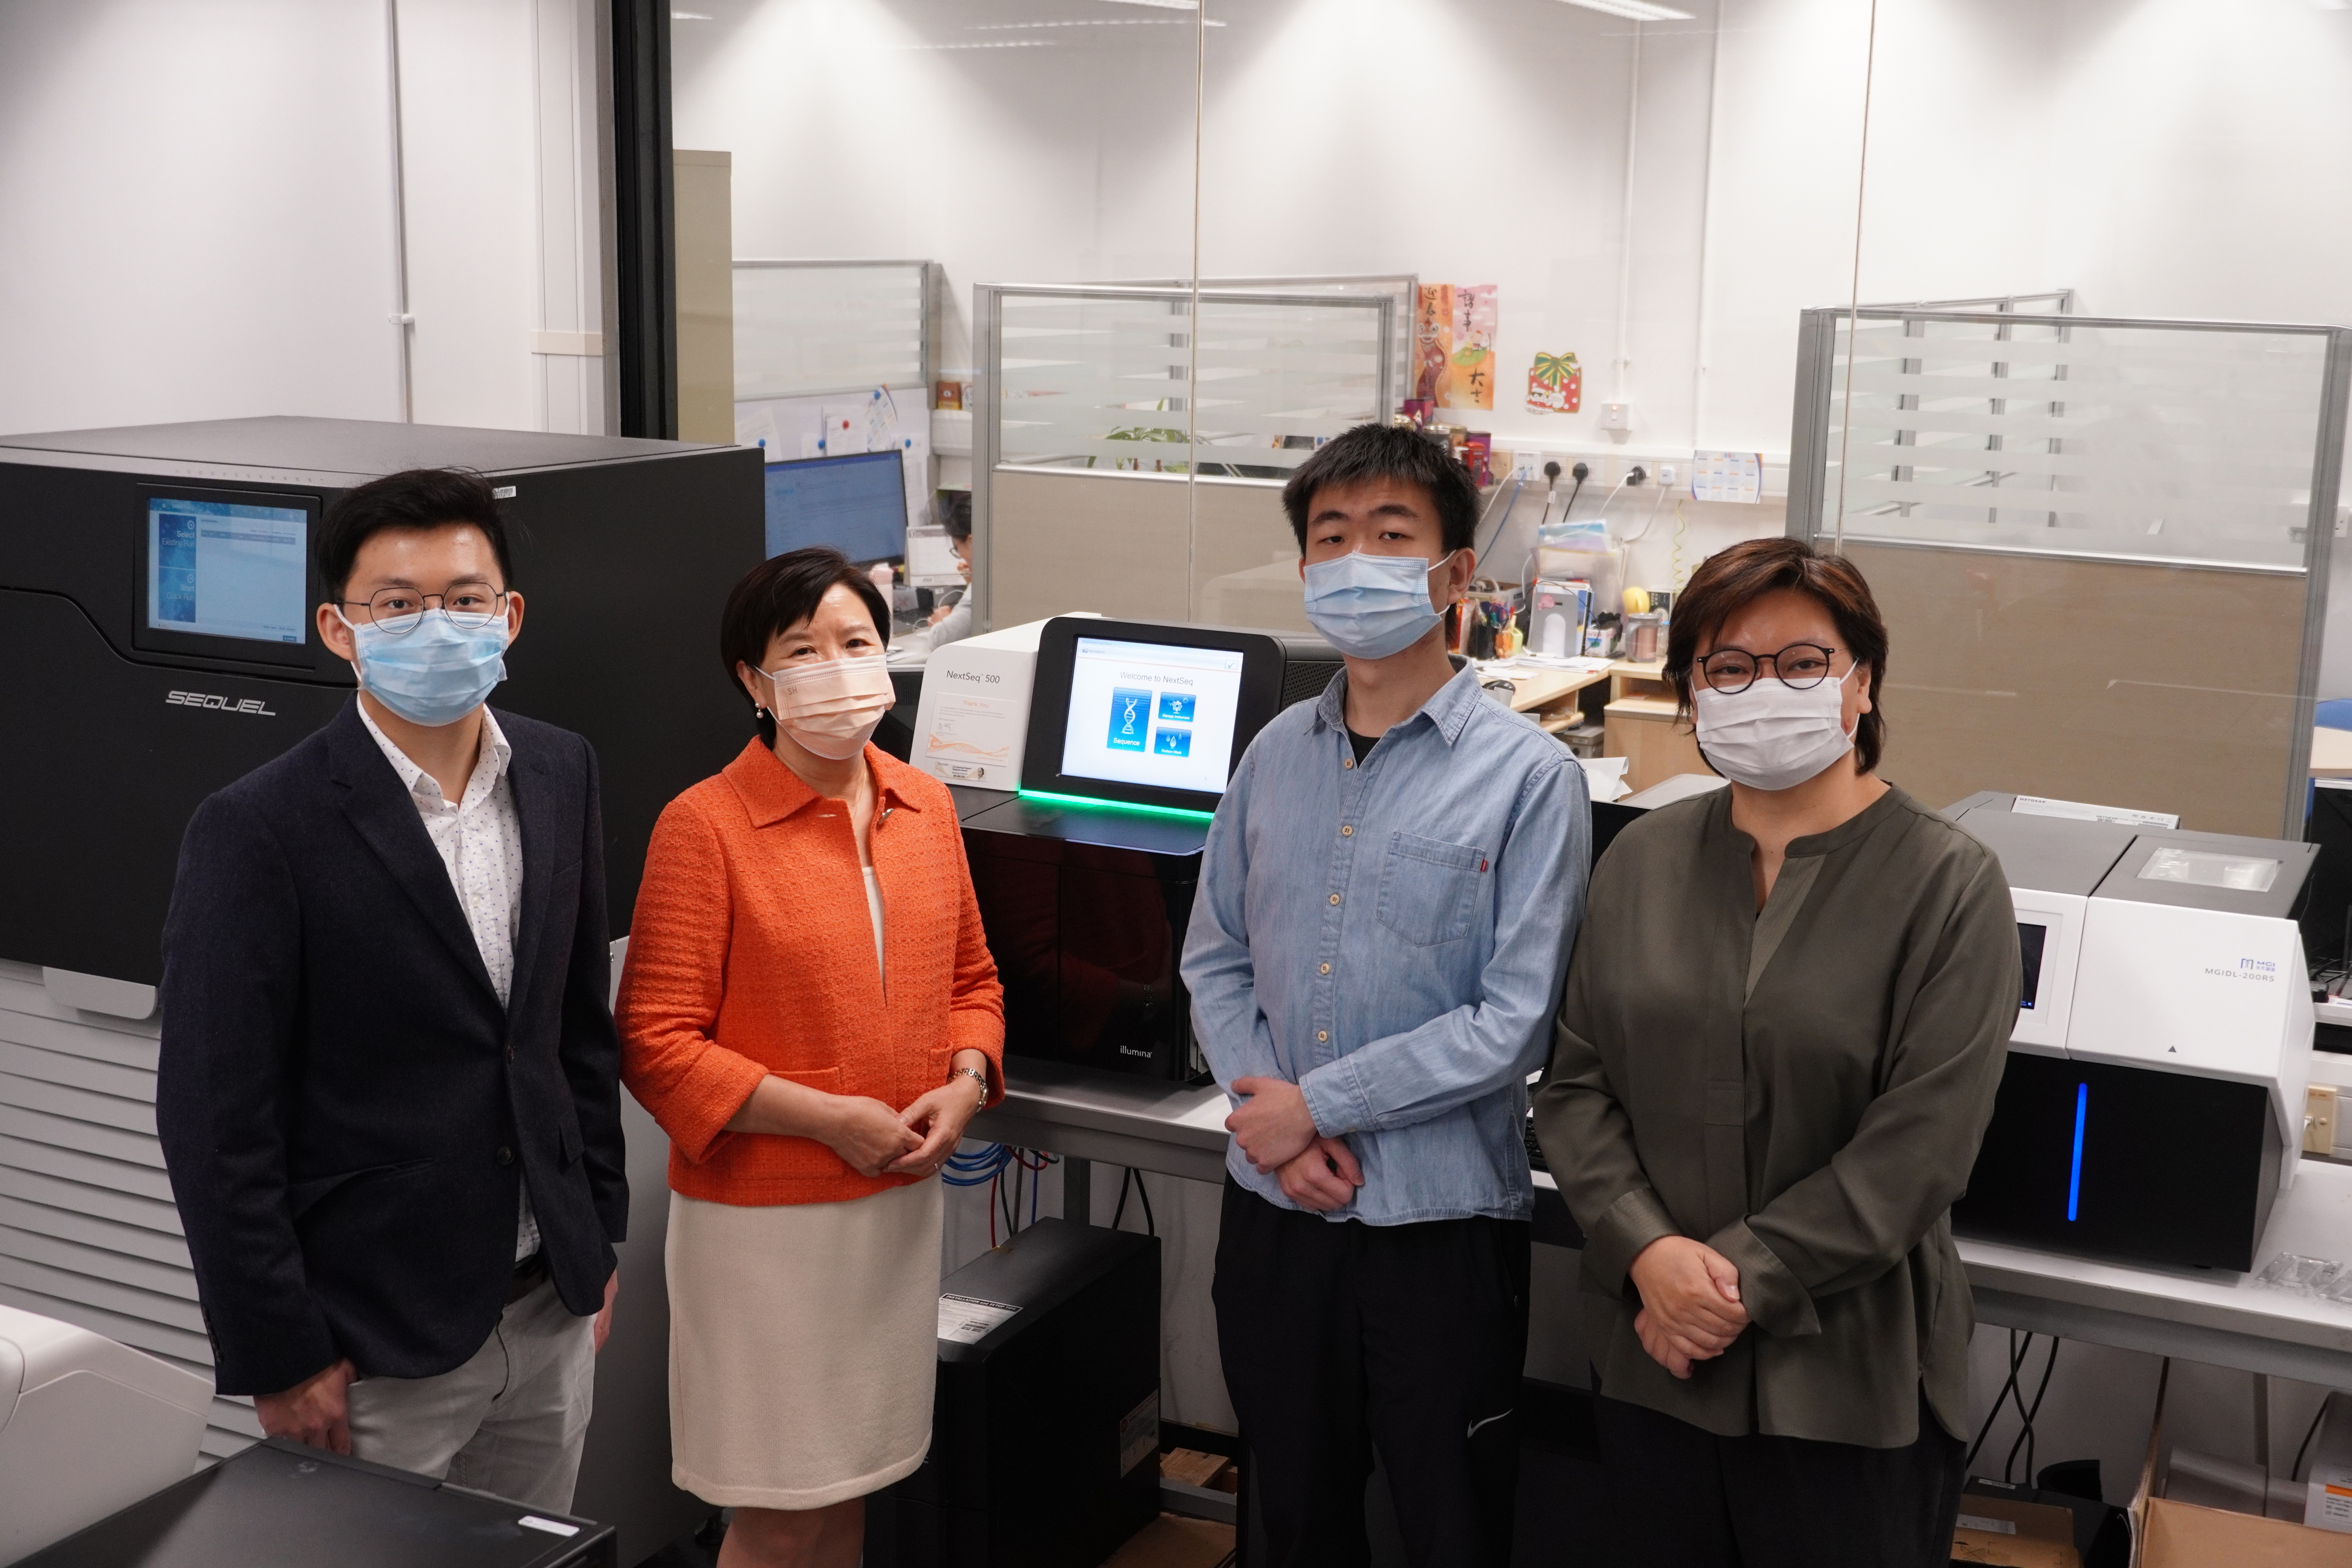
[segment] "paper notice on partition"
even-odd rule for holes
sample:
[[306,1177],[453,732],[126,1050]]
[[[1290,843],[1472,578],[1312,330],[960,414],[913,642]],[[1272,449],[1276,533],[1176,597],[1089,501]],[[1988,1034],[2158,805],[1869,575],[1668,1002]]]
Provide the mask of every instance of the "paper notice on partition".
[[1694,500],[1734,502],[1754,504],[1761,500],[1762,459],[1759,453],[1701,450],[1694,453],[1692,495]]
[[938,1340],[963,1344],[975,1344],[1020,1311],[1020,1307],[958,1295],[943,1294],[938,1298]]
[[824,456],[836,457],[867,451],[868,423],[866,404],[827,404],[823,407],[819,437]]

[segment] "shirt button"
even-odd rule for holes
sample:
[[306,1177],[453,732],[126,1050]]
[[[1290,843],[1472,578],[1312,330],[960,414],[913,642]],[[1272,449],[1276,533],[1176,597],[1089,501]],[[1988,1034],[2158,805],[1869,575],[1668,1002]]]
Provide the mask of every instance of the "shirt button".
[[1341,832],[1342,837],[1352,837],[1353,829],[1352,825],[1342,826]]
[[1327,962],[1320,964],[1320,973],[1327,974],[1330,973],[1331,967],[1330,963]]
[[1343,769],[1352,770],[1356,765],[1353,758],[1343,759]]
[[1329,895],[1328,901],[1330,905],[1336,906],[1341,903],[1341,896],[1335,892]]
[[1318,1030],[1317,1039],[1320,1042],[1327,1042],[1328,1038],[1328,1031]]
[[503,1166],[512,1164],[514,1157],[510,1147],[501,1146],[497,1150],[495,1158],[498,1163]]

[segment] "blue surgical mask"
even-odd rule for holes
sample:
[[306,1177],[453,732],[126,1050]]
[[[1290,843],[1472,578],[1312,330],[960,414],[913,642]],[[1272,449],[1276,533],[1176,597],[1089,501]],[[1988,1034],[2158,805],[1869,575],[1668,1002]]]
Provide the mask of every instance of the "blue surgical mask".
[[1304,610],[1316,630],[1343,655],[1364,659],[1382,658],[1410,647],[1436,625],[1441,616],[1431,602],[1428,581],[1433,563],[1426,558],[1355,552],[1339,558],[1308,564],[1304,571]]
[[508,643],[508,625],[502,616],[475,629],[460,628],[439,610],[427,610],[405,634],[394,637],[380,624],[351,624],[358,654],[360,685],[387,709],[413,723],[434,728],[455,722],[484,701],[493,688],[507,677],[502,657]]

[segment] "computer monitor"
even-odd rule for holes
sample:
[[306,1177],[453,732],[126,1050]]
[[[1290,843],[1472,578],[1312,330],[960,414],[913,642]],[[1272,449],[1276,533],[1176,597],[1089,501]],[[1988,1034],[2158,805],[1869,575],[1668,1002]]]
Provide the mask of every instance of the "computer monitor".
[[859,563],[902,558],[907,549],[908,512],[902,454],[898,448],[809,458],[770,464],[765,468],[765,544],[768,557],[813,545],[830,545]]
[[317,601],[309,555],[320,503],[312,497],[142,486],[137,541],[139,595],[132,629],[134,645],[146,649],[269,663],[310,664],[310,633]]
[[1024,792],[1198,811],[1213,811],[1242,753],[1281,705],[1287,655],[1281,638],[1265,632],[1072,617],[1051,620],[1041,635],[1021,784]]

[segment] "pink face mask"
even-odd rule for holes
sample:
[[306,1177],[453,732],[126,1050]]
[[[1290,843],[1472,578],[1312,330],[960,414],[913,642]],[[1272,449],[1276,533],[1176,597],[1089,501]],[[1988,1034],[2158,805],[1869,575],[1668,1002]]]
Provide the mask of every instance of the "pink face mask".
[[792,663],[776,671],[761,671],[773,682],[776,721],[793,741],[814,754],[834,761],[856,756],[896,700],[885,657],[878,656]]

